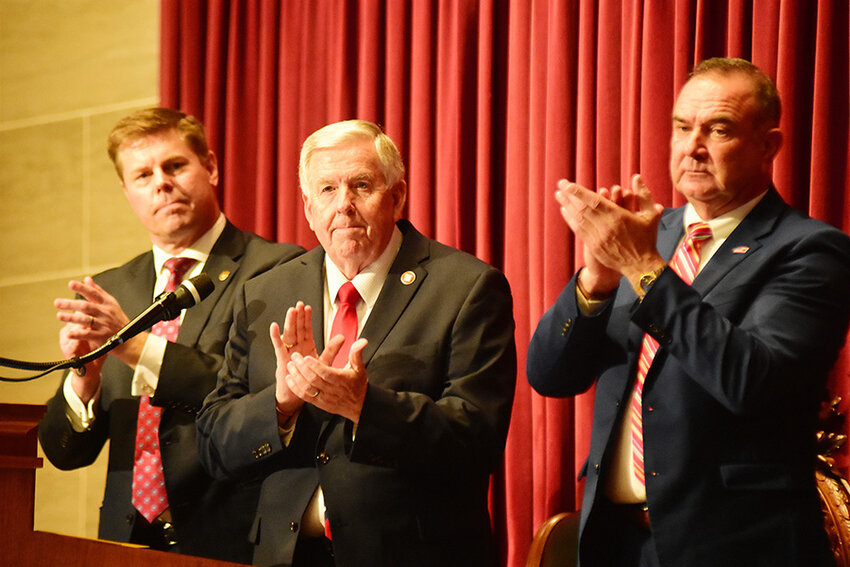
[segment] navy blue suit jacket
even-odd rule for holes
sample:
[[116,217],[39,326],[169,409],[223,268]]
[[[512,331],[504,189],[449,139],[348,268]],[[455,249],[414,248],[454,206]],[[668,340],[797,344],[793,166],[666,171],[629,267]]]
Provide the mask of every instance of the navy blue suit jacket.
[[[215,290],[200,303],[186,312],[176,341],[166,347],[156,392],[151,403],[163,408],[159,434],[165,482],[180,552],[195,555],[248,563],[252,559],[248,535],[257,497],[256,486],[213,480],[200,465],[196,449],[194,420],[206,395],[214,388],[233,312],[233,302],[247,279],[303,252],[302,248],[289,244],[270,243],[253,234],[241,231],[228,223],[212,249],[203,269],[215,283]],[[48,459],[59,469],[68,470],[90,465],[97,458],[106,441],[110,441],[108,469],[99,527],[99,538],[129,543],[137,515],[131,501],[132,474],[139,398],[130,395],[132,370],[114,357],[107,357],[102,370],[102,386],[99,403],[95,406],[95,420],[89,431],[75,432],[66,416],[66,404],[61,384],[56,394],[47,402],[47,412],[39,426],[39,439]],[[96,275],[94,280],[116,298],[129,317],[135,316],[151,303],[155,281],[153,254],[148,251],[122,266]]]
[[[645,381],[643,409],[647,502],[658,553],[662,566],[717,567],[765,565],[806,566],[829,564],[814,476],[816,416],[828,373],[844,341],[850,313],[850,239],[844,233],[792,210],[772,188],[723,244],[689,287],[668,267],[640,303],[624,279],[607,309],[592,318],[581,314],[575,300],[575,275],[541,320],[530,344],[527,365],[529,383],[542,395],[561,397],[577,395],[596,385],[592,438],[587,464],[580,548],[581,565],[594,565],[584,530],[597,502],[619,422],[628,403],[642,334],[646,331],[660,342],[660,349]],[[665,211],[658,231],[658,251],[669,260],[683,234],[683,209]]]

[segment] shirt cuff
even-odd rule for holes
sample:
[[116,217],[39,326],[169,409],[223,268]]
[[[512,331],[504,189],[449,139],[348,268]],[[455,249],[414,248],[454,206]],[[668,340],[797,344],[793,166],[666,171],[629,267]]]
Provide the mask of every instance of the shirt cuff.
[[66,415],[71,423],[73,429],[77,432],[82,432],[88,430],[91,426],[95,418],[94,413],[94,406],[100,395],[100,387],[88,403],[85,405],[73,389],[71,382],[71,373],[68,373],[63,384],[63,392],[66,402]]
[[578,306],[582,314],[586,316],[593,316],[601,312],[611,300],[611,298],[593,300],[587,297],[583,294],[577,283],[575,287],[576,291],[576,298]]
[[282,443],[284,447],[288,447],[290,444],[294,433],[297,420],[297,416],[292,417],[284,427],[279,426],[278,430]]
[[134,372],[131,383],[131,395],[136,396],[146,395],[151,397],[155,394],[168,340],[157,335],[149,334],[142,351]]

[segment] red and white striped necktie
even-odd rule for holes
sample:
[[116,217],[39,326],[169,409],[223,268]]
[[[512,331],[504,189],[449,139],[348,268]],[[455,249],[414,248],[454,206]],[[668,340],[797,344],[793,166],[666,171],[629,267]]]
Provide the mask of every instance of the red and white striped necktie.
[[[644,334],[638,361],[637,376],[632,393],[630,418],[633,461],[635,477],[641,485],[645,485],[644,455],[642,420],[642,393],[646,376],[659,347],[659,343],[648,334]],[[674,255],[669,264],[672,270],[687,284],[691,285],[699,269],[701,246],[713,236],[709,224],[702,222],[698,222],[688,226],[686,236]]]

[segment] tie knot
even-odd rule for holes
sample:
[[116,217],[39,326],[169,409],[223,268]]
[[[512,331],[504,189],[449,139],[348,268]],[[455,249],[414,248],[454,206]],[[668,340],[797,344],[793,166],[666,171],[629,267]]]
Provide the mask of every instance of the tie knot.
[[165,290],[168,291],[173,291],[183,280],[186,273],[197,261],[191,258],[177,257],[170,258],[164,262],[164,266],[170,273],[168,281]]
[[338,291],[337,297],[339,297],[340,305],[344,304],[355,305],[359,301],[361,297],[353,283],[349,281],[343,284]]
[[688,237],[693,240],[699,241],[708,239],[712,237],[712,232],[708,223],[702,222],[698,222],[690,225],[687,228]]

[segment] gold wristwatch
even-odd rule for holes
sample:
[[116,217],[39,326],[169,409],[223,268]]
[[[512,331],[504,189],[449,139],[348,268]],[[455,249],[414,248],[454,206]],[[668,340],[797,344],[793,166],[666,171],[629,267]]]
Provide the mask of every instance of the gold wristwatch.
[[639,298],[642,300],[660,274],[666,269],[666,265],[649,272],[643,273],[638,280],[637,284],[634,289]]

